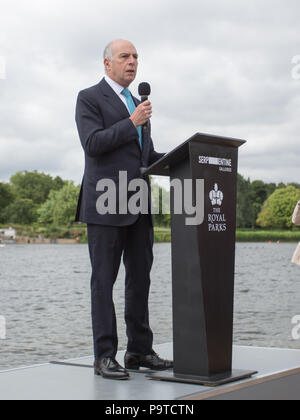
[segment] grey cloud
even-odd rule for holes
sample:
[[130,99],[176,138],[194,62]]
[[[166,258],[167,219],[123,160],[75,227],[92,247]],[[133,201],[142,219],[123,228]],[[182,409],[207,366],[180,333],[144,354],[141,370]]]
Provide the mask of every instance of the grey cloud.
[[[154,112],[152,124],[153,136],[158,150],[167,151],[197,131],[247,138],[247,147],[241,152],[240,173],[266,179],[285,180],[297,175],[297,162],[290,155],[299,155],[298,125],[298,108],[300,104],[300,83],[291,79],[291,58],[299,53],[300,37],[298,27],[299,1],[270,0],[242,2],[238,0],[201,1],[155,0],[149,2],[111,0],[105,3],[97,0],[49,1],[38,2],[31,0],[24,2],[13,0],[2,5],[0,20],[0,55],[7,57],[7,80],[0,81],[0,179],[6,179],[17,170],[36,169],[80,181],[83,162],[83,157],[74,122],[74,108],[78,90],[97,83],[103,73],[102,56],[103,47],[113,38],[126,38],[134,41],[140,54],[140,72],[132,88],[136,94],[138,81],[151,81]],[[267,160],[259,159],[262,152],[268,156]]]

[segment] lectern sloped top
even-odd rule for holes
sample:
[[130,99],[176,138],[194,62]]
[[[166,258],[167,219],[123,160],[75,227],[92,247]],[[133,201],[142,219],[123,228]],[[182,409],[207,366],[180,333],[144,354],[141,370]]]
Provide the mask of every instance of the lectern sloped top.
[[171,167],[188,158],[189,154],[189,145],[192,143],[198,143],[211,144],[228,147],[238,148],[247,142],[244,140],[231,138],[200,133],[196,133],[196,134],[166,155],[150,167],[145,171],[145,175],[151,175],[170,176],[170,169]]

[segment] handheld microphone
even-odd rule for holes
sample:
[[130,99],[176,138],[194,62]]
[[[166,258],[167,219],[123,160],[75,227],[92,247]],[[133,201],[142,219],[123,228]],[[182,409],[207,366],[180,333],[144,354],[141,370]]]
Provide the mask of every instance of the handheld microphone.
[[[143,102],[147,101],[149,96],[151,93],[151,88],[150,84],[146,82],[141,82],[143,83],[140,83],[138,88],[138,92],[141,97],[141,102]],[[145,132],[146,132],[148,124],[146,122],[143,126],[144,133]]]
[[149,83],[145,82],[142,83],[141,82],[138,88],[138,92],[141,97],[141,101],[143,102],[148,100],[148,97],[151,93],[151,88]]

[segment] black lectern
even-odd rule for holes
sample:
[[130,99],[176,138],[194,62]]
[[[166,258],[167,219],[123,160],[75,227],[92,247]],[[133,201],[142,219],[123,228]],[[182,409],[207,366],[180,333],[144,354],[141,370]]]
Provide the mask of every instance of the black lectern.
[[[249,377],[257,372],[232,370],[233,326],[235,250],[238,149],[245,141],[202,134],[197,134],[146,170],[146,174],[170,176],[171,183],[172,268],[173,290],[174,365],[174,372],[157,373],[150,375],[151,379],[196,383],[213,386]],[[191,180],[192,187],[189,189],[193,206],[201,216],[193,222],[184,205],[184,194],[179,195],[184,189],[184,180]],[[201,192],[201,201],[197,195],[197,181]],[[183,188],[175,188],[182,184]],[[177,209],[182,208],[182,213]]]

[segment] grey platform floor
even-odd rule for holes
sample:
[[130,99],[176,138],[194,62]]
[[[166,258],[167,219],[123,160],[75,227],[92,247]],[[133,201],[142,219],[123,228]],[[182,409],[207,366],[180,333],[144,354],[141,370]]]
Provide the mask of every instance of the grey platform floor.
[[[258,370],[258,374],[249,379],[215,388],[210,388],[197,385],[155,381],[148,379],[144,373],[131,373],[130,381],[117,381],[107,380],[100,377],[95,377],[91,368],[51,364],[47,364],[5,371],[0,372],[0,400],[156,400],[160,401],[164,400],[239,399],[300,399],[300,350],[273,349],[235,346],[233,364],[235,369]],[[172,358],[172,344],[157,345],[155,349],[162,357]],[[67,361],[82,364],[93,365],[93,357],[78,358]],[[118,359],[122,364],[124,352],[119,352]]]

